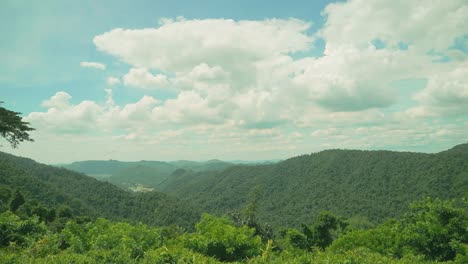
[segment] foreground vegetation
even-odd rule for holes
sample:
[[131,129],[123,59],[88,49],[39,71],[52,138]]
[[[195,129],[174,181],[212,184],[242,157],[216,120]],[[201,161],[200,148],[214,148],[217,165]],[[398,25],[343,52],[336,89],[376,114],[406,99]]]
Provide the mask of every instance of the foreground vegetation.
[[186,232],[178,226],[153,227],[142,224],[132,224],[112,221],[102,218],[94,220],[84,217],[75,217],[62,208],[51,214],[45,214],[38,212],[21,213],[21,200],[14,195],[10,200],[9,210],[0,213],[0,263],[220,263],[224,262],[243,263],[415,263],[468,263],[468,217],[465,203],[460,202],[457,207],[453,201],[443,201],[436,199],[427,199],[414,203],[406,214],[398,220],[390,220],[376,227],[369,229],[356,228],[346,220],[335,216],[329,212],[322,212],[313,223],[302,225],[301,229],[286,229],[274,236],[258,223],[253,212],[246,210],[237,218],[217,217],[205,213],[192,232]]

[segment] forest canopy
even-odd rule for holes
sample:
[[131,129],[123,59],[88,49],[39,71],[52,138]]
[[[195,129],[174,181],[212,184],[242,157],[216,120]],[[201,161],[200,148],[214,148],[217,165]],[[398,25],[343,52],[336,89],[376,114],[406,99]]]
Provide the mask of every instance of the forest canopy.
[[255,263],[259,264],[274,263],[358,263],[362,264],[387,263],[411,264],[448,263],[468,263],[468,234],[466,230],[468,219],[466,208],[456,206],[454,202],[428,198],[412,204],[411,209],[401,219],[393,219],[371,229],[360,229],[348,225],[347,220],[339,218],[329,212],[324,212],[312,223],[304,223],[302,230],[287,228],[282,234],[266,240],[257,234],[256,228],[237,224],[227,217],[220,217],[204,214],[193,232],[186,232],[174,226],[159,227],[111,221],[101,218],[94,220],[69,215],[57,214],[54,219],[47,220],[33,212],[26,215],[19,215],[7,210],[0,214],[0,263],[7,263],[196,263]]

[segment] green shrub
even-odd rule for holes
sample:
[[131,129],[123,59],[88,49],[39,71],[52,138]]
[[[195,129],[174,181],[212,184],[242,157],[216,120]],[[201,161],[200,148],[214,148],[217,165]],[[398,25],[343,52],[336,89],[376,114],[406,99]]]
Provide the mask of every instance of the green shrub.
[[186,235],[184,239],[184,245],[188,248],[208,256],[214,257],[222,261],[238,261],[261,254],[262,243],[260,237],[255,235],[255,229],[244,226],[242,227],[237,227],[226,217],[219,218],[207,214],[203,214],[201,220],[196,226],[196,232],[193,234]]

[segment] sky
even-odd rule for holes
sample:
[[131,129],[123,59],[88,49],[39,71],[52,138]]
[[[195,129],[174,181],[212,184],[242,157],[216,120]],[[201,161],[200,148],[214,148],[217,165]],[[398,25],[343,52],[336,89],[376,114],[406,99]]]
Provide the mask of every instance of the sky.
[[19,112],[36,130],[30,134],[36,142],[24,142],[13,150],[5,140],[0,139],[0,150],[51,164],[85,160],[207,160],[212,158],[227,160],[260,160],[281,159],[328,149],[356,149],[437,152],[468,141],[468,4],[466,0],[404,1],[370,0],[326,1],[107,1],[53,1],[2,0],[0,4],[0,99],[3,107]]

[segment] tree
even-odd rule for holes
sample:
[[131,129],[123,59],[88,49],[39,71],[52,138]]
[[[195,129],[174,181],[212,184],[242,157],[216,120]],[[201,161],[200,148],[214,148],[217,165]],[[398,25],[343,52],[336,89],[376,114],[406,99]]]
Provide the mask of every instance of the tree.
[[468,244],[468,234],[467,230],[468,222],[468,213],[462,208],[458,208],[454,206],[454,201],[443,201],[439,199],[433,199],[429,198],[411,204],[410,211],[406,214],[400,222],[399,230],[400,240],[403,245],[404,249],[416,255],[423,255],[433,260],[442,261],[452,260],[456,257],[457,253],[464,245]]
[[205,255],[213,257],[222,261],[240,261],[244,259],[260,255],[262,243],[261,242],[261,238],[255,234],[255,229],[246,226],[236,227],[233,222],[226,217],[217,217],[206,214],[203,214],[199,223],[196,224],[196,232],[185,237],[184,242],[186,247]]
[[11,199],[9,206],[11,211],[14,212],[22,205],[25,203],[25,200],[23,196],[19,190],[16,190]]
[[465,230],[468,225],[468,216],[465,208],[460,208],[455,206],[453,201],[443,201],[439,199],[434,199],[428,198],[412,204],[409,211],[399,220],[391,220],[372,229],[366,230],[355,230],[344,235],[334,242],[330,248],[331,252],[341,252],[361,248],[366,248],[384,255],[388,255],[400,258],[408,255],[421,256],[429,260],[442,261],[459,260],[464,263],[466,256],[466,248],[468,248],[468,232]]
[[0,106],[0,135],[4,138],[10,143],[13,148],[16,148],[20,142],[27,141],[34,141],[30,137],[28,133],[29,131],[33,131],[35,129],[30,127],[28,122],[23,122],[19,112],[11,111]]
[[261,236],[262,241],[266,242],[273,239],[273,230],[270,225],[266,224],[261,224],[257,218],[258,204],[262,194],[262,190],[259,186],[255,186],[249,194],[246,204],[239,212],[233,213],[230,216],[234,221],[237,227],[247,226],[247,227],[255,229],[255,235]]
[[309,226],[305,224],[302,224],[302,233],[294,229],[290,229],[287,233],[288,239],[293,246],[304,249],[311,250],[315,247],[322,249],[324,249],[330,245],[333,241],[332,231],[340,229],[342,230],[346,227],[346,223],[340,218],[327,211],[322,211],[317,217],[316,221],[313,225]]

